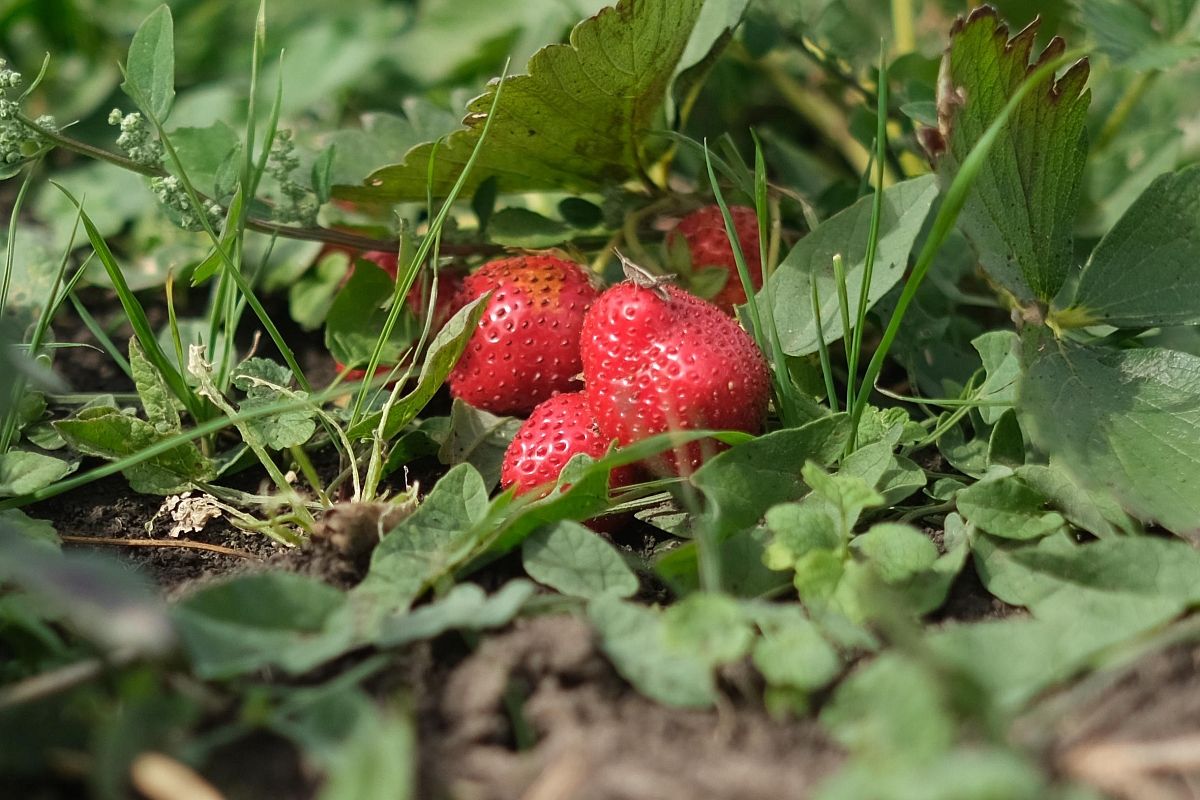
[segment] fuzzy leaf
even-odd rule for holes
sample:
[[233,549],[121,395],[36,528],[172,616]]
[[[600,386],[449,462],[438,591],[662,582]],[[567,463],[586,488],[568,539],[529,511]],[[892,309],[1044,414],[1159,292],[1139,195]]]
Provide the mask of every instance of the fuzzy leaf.
[[1101,350],[1054,340],[1034,331],[1027,339],[1022,356],[1024,372],[1020,386],[1018,409],[1024,427],[1034,444],[1057,459],[1081,487],[1111,492],[1128,512],[1143,520],[1153,520],[1175,533],[1200,543],[1200,357],[1165,349]]
[[1075,324],[1105,324],[1120,327],[1148,327],[1162,325],[1186,325],[1200,323],[1200,164],[1179,171],[1158,176],[1096,247],[1082,273],[1069,307],[1060,313]]
[[129,340],[129,362],[136,388],[148,421],[161,433],[166,434],[175,433],[181,430],[180,418],[168,386],[159,371],[150,362],[136,336]]
[[[486,144],[464,189],[468,195],[485,179],[495,177],[499,193],[545,190],[592,190],[637,176],[646,162],[642,139],[652,127],[701,9],[701,0],[623,0],[575,26],[568,45],[551,45],[537,52],[528,63],[528,74],[507,78]],[[446,196],[480,137],[496,91],[494,85],[468,105],[465,128],[451,134],[440,147],[425,143],[409,151],[403,162],[377,170],[360,186],[336,186],[335,195],[346,199],[385,202],[426,199],[427,187],[436,198]],[[431,180],[430,159],[435,159]]]
[[[1079,202],[1087,144],[1085,124],[1090,91],[1083,89],[1090,71],[1086,61],[1080,61],[1049,86],[1030,92],[1015,110],[977,178],[959,221],[993,279],[1023,302],[1051,300],[1063,284],[1073,263],[1072,229]],[[964,159],[1029,74],[1037,24],[1032,24],[1010,39],[995,10],[983,5],[955,27],[952,43],[944,59],[939,83],[938,112],[939,128],[933,148],[939,174],[947,184],[956,175]],[[1035,66],[1063,54],[1066,45],[1056,37],[1033,62]]]
[[1057,512],[1046,510],[1047,499],[1015,475],[1011,475],[980,481],[957,494],[958,511],[968,520],[987,532],[1000,537],[1025,540],[1043,537],[1061,527],[1065,521]]
[[[759,293],[758,302],[764,303],[771,299],[783,349],[787,355],[802,355],[818,351],[815,319],[812,313],[811,284],[816,281],[820,303],[822,328],[827,344],[843,336],[833,264],[834,254],[841,254],[845,263],[849,296],[856,302],[863,281],[873,198],[868,196],[823,222],[796,244],[772,275],[766,288]],[[875,305],[899,281],[908,265],[908,258],[938,191],[933,176],[922,176],[885,189],[878,247],[868,299],[869,305]]]
[[160,6],[146,18],[135,33],[130,45],[122,90],[147,112],[160,122],[166,121],[175,95],[174,86],[175,56],[174,52],[173,21],[170,9],[166,4]]
[[537,581],[567,595],[589,599],[605,594],[611,594],[618,597],[629,597],[636,593],[639,585],[636,577],[613,546],[592,531],[577,522],[564,521],[534,533],[525,540],[522,547],[522,562],[527,573]]
[[35,452],[18,450],[12,450],[0,454],[0,497],[23,495],[45,487],[64,477],[75,469],[77,465],[57,457]]
[[[98,407],[84,410],[72,418],[55,422],[55,427],[68,443],[81,453],[115,461],[134,455],[166,438],[151,423],[123,413],[112,407]],[[134,491],[152,494],[170,494],[187,487],[191,481],[210,479],[214,473],[214,465],[191,443],[185,443],[128,468],[123,471]]]

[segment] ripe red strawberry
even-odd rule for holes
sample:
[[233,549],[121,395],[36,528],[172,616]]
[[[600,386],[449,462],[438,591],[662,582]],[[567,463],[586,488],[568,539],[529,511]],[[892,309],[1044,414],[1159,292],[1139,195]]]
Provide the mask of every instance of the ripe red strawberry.
[[491,291],[489,304],[463,355],[447,379],[451,394],[474,406],[497,414],[524,415],[555,394],[577,389],[580,370],[579,338],[584,314],[598,294],[581,266],[551,255],[523,255],[489,262],[465,280],[459,295],[460,306]]
[[[687,244],[693,271],[719,266],[728,271],[729,275],[723,287],[710,301],[731,315],[735,306],[747,303],[747,298],[740,279],[720,208],[716,205],[709,205],[695,211],[683,218],[671,233],[671,237],[683,237]],[[730,211],[753,285],[758,290],[762,285],[762,268],[759,246],[758,222],[755,210],[742,206],[731,206]]]
[[[581,346],[586,395],[603,434],[624,445],[669,430],[730,429],[756,433],[762,429],[770,397],[770,381],[766,362],[753,340],[736,322],[715,306],[671,285],[648,288],[628,282],[610,288],[596,301],[585,318]],[[690,474],[710,455],[724,448],[718,443],[701,440],[664,454],[653,467],[677,474]]]
[[[500,481],[503,489],[515,485],[518,495],[556,480],[562,469],[573,456],[584,453],[596,459],[605,455],[611,440],[604,439],[582,391],[556,395],[538,405],[520,428],[504,454]],[[637,480],[637,468],[628,466],[614,469],[610,476],[610,486],[615,487],[631,484]]]

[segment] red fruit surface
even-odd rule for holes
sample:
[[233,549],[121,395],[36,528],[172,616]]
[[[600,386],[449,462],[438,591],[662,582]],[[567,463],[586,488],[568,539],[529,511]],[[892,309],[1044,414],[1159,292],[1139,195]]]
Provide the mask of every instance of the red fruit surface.
[[[741,282],[721,211],[718,205],[708,205],[682,218],[670,236],[682,236],[687,243],[693,270],[715,267],[727,269],[729,276],[721,290],[709,301],[731,315],[735,306],[747,303],[747,298]],[[731,206],[730,211],[751,279],[756,290],[762,287],[762,269],[759,246],[758,221],[754,209],[742,206]]]
[[[573,456],[584,453],[596,459],[605,455],[611,440],[603,438],[583,392],[557,394],[538,405],[519,429],[506,451],[502,465],[501,486],[506,489],[514,485],[519,495],[536,487],[556,481],[562,469]],[[638,473],[634,466],[615,468],[610,475],[610,486],[614,488],[636,482]]]
[[492,295],[481,320],[447,382],[452,395],[480,408],[497,414],[525,415],[553,395],[579,389],[577,378],[581,370],[579,343],[584,314],[598,295],[582,266],[551,255],[524,255],[489,262],[465,279],[459,295],[460,306],[491,291]]
[[[627,282],[608,289],[593,305],[585,318],[581,346],[586,396],[603,435],[625,445],[668,430],[729,429],[755,433],[761,432],[770,399],[770,381],[766,362],[754,341],[739,325],[716,306],[671,285],[650,290]],[[708,440],[685,445],[656,459],[652,469],[688,475],[724,446]]]

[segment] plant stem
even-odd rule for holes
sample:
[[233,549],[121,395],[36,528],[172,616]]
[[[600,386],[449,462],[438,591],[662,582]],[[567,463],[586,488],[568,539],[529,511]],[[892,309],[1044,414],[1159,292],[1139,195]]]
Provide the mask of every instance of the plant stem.
[[1094,149],[1098,151],[1103,150],[1118,135],[1130,115],[1148,89],[1160,73],[1156,71],[1140,73],[1130,84],[1110,113],[1097,137]]

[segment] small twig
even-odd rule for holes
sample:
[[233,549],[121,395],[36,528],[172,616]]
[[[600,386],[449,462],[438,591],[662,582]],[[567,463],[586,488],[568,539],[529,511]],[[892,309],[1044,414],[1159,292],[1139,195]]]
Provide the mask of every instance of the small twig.
[[185,540],[142,539],[63,535],[59,537],[65,542],[78,544],[142,547],[173,547],[206,551],[249,560],[262,560],[261,557],[247,552],[214,544]]

